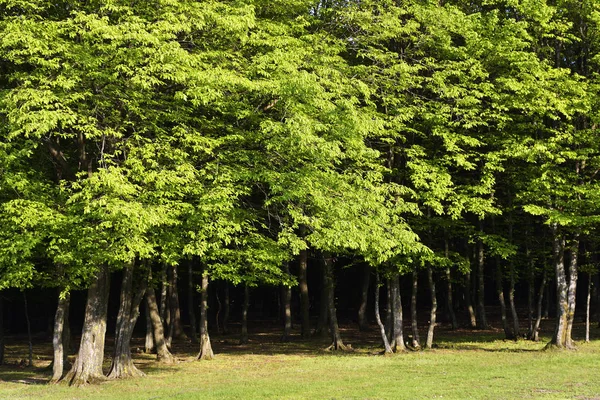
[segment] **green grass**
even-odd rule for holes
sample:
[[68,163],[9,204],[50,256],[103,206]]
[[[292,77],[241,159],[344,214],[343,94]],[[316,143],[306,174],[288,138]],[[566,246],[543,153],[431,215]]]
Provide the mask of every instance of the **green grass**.
[[429,351],[413,352],[386,357],[377,354],[376,342],[359,347],[355,352],[347,354],[334,354],[321,351],[322,343],[296,341],[285,345],[258,338],[248,347],[229,346],[223,340],[220,345],[223,352],[213,361],[205,362],[192,361],[192,347],[177,356],[184,359],[174,366],[164,367],[151,361],[151,356],[137,355],[147,374],[145,378],[104,383],[99,385],[76,388],[59,385],[35,384],[48,376],[39,369],[4,367],[0,372],[0,399],[250,399],[268,398],[285,399],[410,399],[423,398],[466,399],[509,399],[532,398],[557,399],[600,399],[600,340],[595,340],[588,344],[579,343],[576,351],[543,351],[544,342],[534,343],[525,341],[511,342],[500,340],[497,332],[467,336],[443,332],[439,334],[438,348]]

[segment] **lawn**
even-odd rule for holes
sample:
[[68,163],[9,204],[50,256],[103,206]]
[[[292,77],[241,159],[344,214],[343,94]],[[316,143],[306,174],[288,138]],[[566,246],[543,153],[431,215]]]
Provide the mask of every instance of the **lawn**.
[[[199,362],[193,360],[194,347],[183,345],[177,348],[178,364],[169,367],[156,364],[150,355],[136,354],[136,361],[147,374],[144,378],[111,382],[78,388],[43,384],[49,373],[42,368],[48,364],[48,355],[41,356],[32,369],[13,365],[0,368],[0,399],[259,399],[269,398],[286,399],[321,398],[336,399],[413,399],[418,398],[473,399],[508,399],[531,398],[558,399],[600,399],[600,342],[597,338],[588,344],[580,342],[576,351],[544,351],[544,342],[534,343],[523,340],[516,342],[502,340],[500,332],[492,330],[483,332],[456,332],[440,329],[436,348],[428,351],[410,352],[386,357],[378,354],[377,336],[373,331],[365,338],[347,330],[346,335],[355,340],[355,352],[338,354],[321,351],[325,342],[318,340],[303,342],[298,338],[290,343],[278,343],[276,333],[255,334],[248,346],[236,346],[234,337],[215,338],[216,360]],[[23,351],[21,343],[8,347],[9,356]],[[39,345],[35,353],[45,353],[50,349]]]

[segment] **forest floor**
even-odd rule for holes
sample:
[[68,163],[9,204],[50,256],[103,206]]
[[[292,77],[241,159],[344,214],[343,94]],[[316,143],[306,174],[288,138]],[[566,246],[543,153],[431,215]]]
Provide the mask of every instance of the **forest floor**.
[[[369,332],[360,332],[352,325],[341,326],[345,342],[352,345],[353,351],[346,353],[327,352],[323,350],[328,344],[326,337],[302,341],[296,329],[290,342],[280,343],[280,330],[269,322],[250,324],[250,342],[245,345],[237,344],[237,335],[212,335],[213,347],[217,356],[213,361],[195,361],[197,346],[190,343],[174,343],[178,364],[162,366],[154,361],[154,356],[141,353],[143,338],[135,338],[133,344],[135,364],[148,375],[142,378],[109,382],[77,388],[60,385],[46,385],[50,375],[51,345],[48,339],[36,338],[34,345],[34,368],[26,367],[27,344],[23,337],[6,337],[6,365],[0,367],[0,399],[253,399],[257,398],[290,399],[429,399],[434,398],[457,399],[509,399],[526,398],[561,399],[600,399],[600,330],[595,323],[591,329],[592,343],[583,343],[583,323],[576,324],[574,335],[578,349],[571,351],[543,350],[552,330],[553,320],[544,320],[540,342],[503,340],[503,333],[500,329],[478,330],[462,329],[452,330],[443,323],[437,328],[434,350],[412,351],[387,357],[380,356],[381,346],[375,324]],[[106,368],[109,368],[112,340],[107,340]],[[422,330],[422,341],[426,333]]]

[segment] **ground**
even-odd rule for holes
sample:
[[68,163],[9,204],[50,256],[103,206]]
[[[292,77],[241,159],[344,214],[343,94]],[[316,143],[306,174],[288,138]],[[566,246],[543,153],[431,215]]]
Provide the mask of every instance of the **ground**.
[[[250,344],[238,346],[235,334],[225,336],[213,335],[213,344],[217,357],[214,361],[193,361],[198,350],[194,344],[178,343],[174,349],[179,362],[171,367],[155,363],[154,356],[142,354],[139,350],[134,355],[136,364],[146,373],[146,377],[77,388],[45,384],[51,375],[48,366],[51,356],[50,341],[37,339],[34,348],[34,368],[24,367],[28,348],[21,338],[7,337],[7,365],[0,367],[0,399],[252,399],[256,398],[299,399],[321,398],[338,399],[404,399],[427,398],[464,399],[533,398],[556,399],[600,399],[600,328],[592,327],[592,343],[577,342],[578,348],[574,351],[542,350],[552,330],[552,321],[544,321],[542,342],[534,343],[525,340],[505,341],[500,330],[472,331],[468,329],[450,330],[445,324],[439,327],[435,348],[429,351],[411,352],[387,357],[380,355],[381,347],[375,326],[368,332],[360,334],[351,323],[343,327],[342,332],[345,342],[352,344],[353,352],[341,354],[325,352],[327,339],[301,340],[297,329],[290,343],[280,343],[280,330],[270,325],[256,322],[250,326]],[[582,323],[576,325],[575,338],[583,338]],[[143,347],[143,338],[135,338],[133,350]],[[109,338],[107,355],[112,343]],[[106,367],[111,363],[107,356]]]

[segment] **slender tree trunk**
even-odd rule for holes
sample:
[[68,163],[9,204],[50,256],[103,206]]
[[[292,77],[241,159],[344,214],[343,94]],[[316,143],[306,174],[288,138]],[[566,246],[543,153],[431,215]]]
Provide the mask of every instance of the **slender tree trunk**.
[[[291,300],[292,292],[291,287],[286,285],[281,285],[281,296],[283,303],[284,330],[283,332],[282,341],[286,342],[289,341],[291,335],[292,325]],[[284,267],[287,274],[289,274],[289,264],[285,263]]]
[[[529,275],[528,280],[528,328],[527,339],[532,340],[534,336],[534,308],[535,286],[535,272],[533,260],[529,262],[528,275]],[[528,258],[529,258],[529,250],[526,250]]]
[[68,343],[65,349],[65,330],[70,302],[70,293],[68,292],[63,294],[59,294],[58,304],[54,319],[53,342],[53,375],[49,383],[57,383],[63,376],[66,356],[68,353]]
[[437,307],[436,288],[435,281],[433,277],[433,271],[431,267],[428,267],[427,270],[429,286],[430,287],[431,303],[430,319],[426,341],[426,348],[431,349],[433,344],[434,332],[436,324]]
[[406,351],[406,347],[404,342],[403,327],[403,310],[402,306],[400,288],[399,275],[395,275],[392,279],[392,290],[391,288],[392,296],[393,322],[393,340],[392,349],[396,352]]
[[327,285],[327,270],[326,266],[322,262],[321,269],[321,278],[320,297],[319,314],[316,328],[314,332],[315,336],[325,337],[328,335],[329,317],[329,301],[328,299],[329,293]]
[[388,337],[388,342],[389,340],[391,346],[394,347],[393,340],[393,332],[394,328],[393,324],[394,308],[394,304],[392,288],[392,282],[390,278],[387,278],[386,287],[387,302],[386,309],[386,323],[385,325]]
[[154,336],[153,331],[152,322],[148,308],[146,304],[145,311],[146,329],[145,342],[144,351],[148,354],[155,352]]
[[333,258],[329,255],[324,255],[324,259],[325,275],[326,279],[325,283],[327,288],[328,296],[327,296],[329,315],[329,326],[332,343],[326,350],[348,350],[350,347],[345,345],[342,340],[338,324],[335,303],[333,264]]
[[576,294],[578,274],[578,263],[579,241],[579,235],[576,235],[571,248],[570,252],[569,275],[569,280],[567,296],[568,311],[567,316],[567,324],[565,336],[565,346],[568,348],[574,348],[574,344],[572,338],[572,331],[574,320],[576,301]]
[[384,344],[384,354],[392,354],[393,352],[387,337],[384,324],[382,322],[380,314],[380,305],[379,307],[380,293],[379,294],[380,289],[379,274],[380,273],[376,272],[375,279],[375,315],[376,321],[379,327],[382,340]]
[[513,334],[508,325],[506,308],[505,299],[503,288],[503,276],[499,260],[496,259],[496,292],[498,297],[501,313],[501,317],[502,325],[505,335],[505,339],[509,340],[515,339],[514,338]]
[[244,297],[242,313],[241,335],[239,343],[242,344],[248,344],[248,312],[250,300],[250,291],[249,287],[246,282],[244,285]]
[[104,357],[104,349],[109,288],[110,279],[107,266],[102,266],[92,284],[88,290],[88,296],[86,306],[85,315],[79,350],[77,357],[71,369],[64,379],[71,385],[78,386],[103,380],[105,379],[102,370],[102,365]]
[[228,329],[230,310],[230,300],[229,283],[225,281],[224,294],[224,312],[222,326],[223,324],[223,334],[226,335],[229,333]]
[[307,276],[308,258],[308,254],[307,250],[301,250],[299,256],[299,279],[300,301],[301,330],[302,338],[307,338],[311,336],[309,306],[310,308]]
[[446,270],[447,292],[447,302],[448,312],[450,316],[451,324],[453,330],[458,329],[458,323],[455,311],[454,312],[453,292],[451,272],[449,266]]
[[412,280],[411,303],[411,315],[412,337],[412,347],[416,350],[420,349],[420,341],[418,328],[417,311],[417,301],[418,279],[418,271],[415,266],[415,268],[412,273]]
[[152,323],[153,335],[158,361],[166,363],[173,363],[174,359],[167,346],[164,331],[164,326],[160,318],[160,314],[154,290],[151,286],[146,289],[146,306]]
[[33,350],[32,339],[30,319],[29,317],[27,297],[25,291],[22,292],[23,295],[25,315],[27,331],[28,339],[28,367],[33,367]]
[[530,339],[537,342],[539,339],[539,330],[541,322],[543,315],[543,310],[542,310],[544,294],[547,281],[547,272],[544,270],[538,296],[537,305],[537,317],[534,324],[533,329],[533,333]]
[[548,345],[563,348],[566,346],[567,342],[566,338],[568,317],[568,290],[564,265],[564,255],[565,239],[558,234],[557,224],[553,224],[553,251],[555,268],[556,280],[557,298],[556,323],[555,332],[551,341]]
[[586,307],[586,311],[585,334],[585,342],[588,343],[590,342],[590,308],[591,302],[592,280],[592,274],[588,272],[588,283],[587,290]]
[[479,329],[487,329],[489,328],[486,315],[485,306],[485,294],[484,290],[485,286],[484,273],[484,264],[485,264],[483,243],[480,239],[478,242],[478,272],[477,276],[478,280],[478,297],[477,295],[478,303],[478,316],[477,321]]
[[116,379],[141,376],[146,375],[134,365],[131,354],[130,342],[135,324],[139,316],[139,306],[146,291],[147,278],[139,279],[137,283],[134,283],[134,261],[124,267],[121,290],[120,303],[117,319],[115,335],[115,344],[112,362],[108,375],[109,379]]
[[196,310],[194,298],[195,289],[193,271],[193,266],[191,260],[188,264],[188,309],[190,324],[191,342],[197,345],[198,341],[197,339],[196,314]]
[[162,267],[161,276],[161,281],[160,304],[160,317],[163,324],[166,328],[169,318],[167,318],[167,311],[168,313],[167,302],[168,286],[167,271],[168,267],[165,263]]
[[359,330],[364,331],[368,329],[367,312],[368,301],[368,297],[370,282],[371,268],[367,263],[363,267],[363,273],[361,289],[361,298],[360,305],[358,311],[358,320]]
[[178,292],[178,279],[177,266],[172,266],[170,269],[170,278],[168,294],[169,298],[170,320],[170,338],[173,339],[188,340],[187,336],[184,331],[181,319],[181,315]]
[[477,324],[476,315],[473,307],[471,295],[471,273],[469,268],[465,276],[465,299],[466,307],[468,312],[470,325],[471,328],[476,328]]
[[509,298],[509,302],[513,324],[513,329],[514,339],[517,340],[520,336],[520,325],[515,303],[515,280],[516,282],[515,275],[515,270],[514,263],[510,261],[510,277]]
[[208,320],[207,316],[208,302],[208,291],[209,279],[208,275],[205,271],[202,276],[201,293],[200,316],[200,350],[197,359],[200,360],[211,360],[215,357],[212,348],[208,331]]

